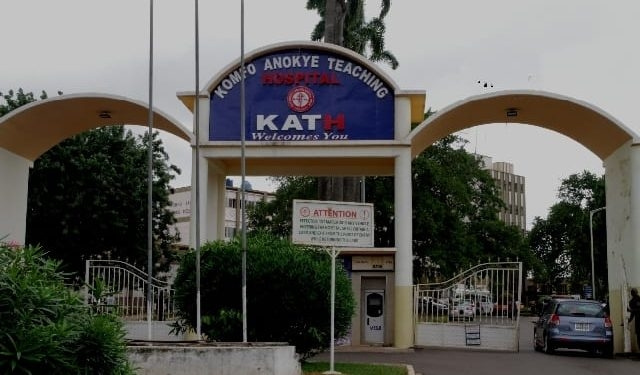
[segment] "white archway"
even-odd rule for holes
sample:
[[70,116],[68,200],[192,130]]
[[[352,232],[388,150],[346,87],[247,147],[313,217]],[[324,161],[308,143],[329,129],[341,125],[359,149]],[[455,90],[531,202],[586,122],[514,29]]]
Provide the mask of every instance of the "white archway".
[[[25,240],[29,168],[36,159],[49,149],[65,139],[90,129],[111,125],[148,125],[148,106],[144,103],[120,96],[95,93],[63,95],[34,102],[19,108],[0,118],[0,203],[0,240],[22,244]],[[193,136],[189,130],[161,111],[154,111],[154,128],[171,133],[191,143]]]
[[[609,277],[611,312],[615,322],[619,323],[623,313],[623,292],[630,286],[640,286],[640,232],[635,229],[640,225],[640,172],[640,150],[638,136],[605,112],[587,103],[555,94],[536,91],[504,91],[471,97],[448,106],[410,131],[410,124],[423,116],[424,92],[401,90],[377,67],[353,52],[340,47],[320,43],[299,42],[279,44],[258,50],[247,56],[254,57],[288,48],[304,48],[341,55],[374,72],[394,90],[393,139],[377,140],[359,140],[330,143],[318,141],[306,142],[254,142],[247,145],[247,175],[395,175],[396,224],[395,329],[395,347],[408,347],[412,344],[411,310],[405,307],[412,302],[411,211],[411,159],[437,140],[447,135],[472,126],[493,123],[524,123],[559,132],[579,142],[603,160],[606,168],[607,221]],[[147,125],[148,108],[146,104],[118,96],[91,93],[61,96],[29,104],[0,119],[0,235],[6,241],[24,242],[29,167],[38,156],[64,139],[89,129],[109,125]],[[197,94],[200,104],[201,143],[200,184],[206,195],[202,202],[205,218],[200,224],[206,239],[217,239],[223,231],[224,176],[239,173],[240,141],[214,141],[209,139],[209,96],[216,83],[236,69],[239,62],[234,62],[210,81],[206,90]],[[154,111],[154,127],[174,134],[194,145],[193,133],[162,112]],[[179,94],[179,98],[192,110],[196,94]],[[619,324],[614,324],[617,351],[621,351],[622,337]]]
[[640,223],[640,151],[638,135],[610,115],[593,105],[568,97],[546,92],[525,90],[508,90],[474,96],[455,103],[439,111],[412,130],[408,137],[414,157],[440,138],[473,126],[494,123],[528,124],[554,131],[573,139],[591,151],[603,161],[605,168],[607,210],[607,249],[610,310],[614,324],[615,351],[623,350],[623,332],[620,326],[626,306],[626,293],[630,287],[640,287],[640,234],[637,228]]

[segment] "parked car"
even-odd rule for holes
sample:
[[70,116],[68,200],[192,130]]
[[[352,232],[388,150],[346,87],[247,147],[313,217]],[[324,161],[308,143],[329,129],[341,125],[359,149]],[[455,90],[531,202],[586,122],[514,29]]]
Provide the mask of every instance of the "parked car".
[[455,301],[454,302],[449,310],[449,316],[450,320],[473,320],[475,316],[475,305],[472,301],[468,301]]
[[491,314],[500,317],[505,317],[512,318],[517,311],[517,302],[504,300],[505,301],[500,301],[495,303]]
[[546,305],[541,315],[535,323],[534,332],[534,349],[540,351],[551,354],[558,348],[579,349],[601,354],[605,357],[613,357],[613,333],[611,320],[601,304],[597,301],[568,299],[551,299]]

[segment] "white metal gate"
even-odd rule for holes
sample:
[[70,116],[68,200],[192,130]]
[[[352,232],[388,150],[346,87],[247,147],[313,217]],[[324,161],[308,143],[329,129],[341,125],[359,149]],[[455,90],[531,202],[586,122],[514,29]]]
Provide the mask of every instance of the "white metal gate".
[[444,282],[414,285],[414,294],[415,346],[462,347],[504,350],[518,350],[518,333],[522,284],[522,262],[497,262],[480,264]]
[[[147,319],[147,301],[148,275],[141,270],[125,262],[114,260],[86,260],[85,283],[86,287],[85,302],[94,305],[98,311],[111,311],[126,321],[143,321]],[[152,277],[151,291],[152,299],[151,318],[155,321],[169,321],[175,318],[174,296],[175,292],[167,282]]]

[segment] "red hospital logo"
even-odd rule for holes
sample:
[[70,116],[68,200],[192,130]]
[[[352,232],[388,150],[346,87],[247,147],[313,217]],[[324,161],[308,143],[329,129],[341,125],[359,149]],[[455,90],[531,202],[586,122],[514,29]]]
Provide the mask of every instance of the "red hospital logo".
[[303,86],[296,86],[289,91],[287,95],[287,102],[288,106],[292,111],[300,113],[305,112],[312,108],[315,102],[315,97],[313,91],[307,87]]

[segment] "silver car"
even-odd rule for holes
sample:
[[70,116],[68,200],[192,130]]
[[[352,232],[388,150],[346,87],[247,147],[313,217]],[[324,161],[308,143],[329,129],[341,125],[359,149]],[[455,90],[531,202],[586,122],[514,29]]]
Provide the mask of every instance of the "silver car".
[[601,304],[596,301],[568,299],[551,299],[546,305],[534,327],[534,348],[551,354],[558,348],[579,349],[586,350],[592,353],[599,353],[606,357],[613,357],[613,333],[611,320]]

